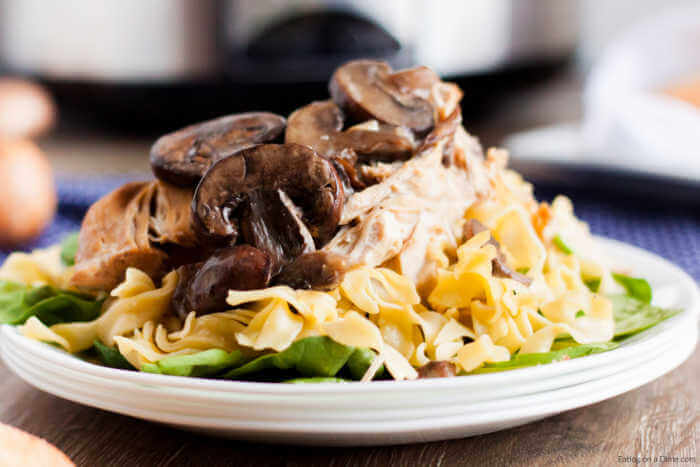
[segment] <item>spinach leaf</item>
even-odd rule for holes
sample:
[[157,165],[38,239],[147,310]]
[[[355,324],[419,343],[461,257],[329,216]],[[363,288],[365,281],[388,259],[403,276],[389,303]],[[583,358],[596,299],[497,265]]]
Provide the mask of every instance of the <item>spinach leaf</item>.
[[116,348],[108,347],[98,340],[94,340],[94,348],[97,353],[99,359],[103,365],[113,368],[129,370],[136,370]]
[[30,316],[35,316],[48,326],[64,322],[89,321],[96,318],[100,312],[102,301],[89,296],[67,291],[59,290],[49,286],[31,287],[10,282],[0,281],[0,323],[9,324],[23,324]]
[[[367,348],[357,348],[350,356],[346,365],[346,369],[353,380],[360,380],[368,370],[371,364],[377,356],[375,352]],[[385,372],[384,365],[381,365],[373,378],[379,378],[383,376]]]
[[614,339],[619,339],[631,336],[647,329],[674,315],[678,314],[682,310],[674,309],[666,309],[654,306],[630,296],[619,295],[609,297],[613,305],[613,312],[615,323],[615,332]]
[[612,342],[592,344],[582,344],[566,345],[569,343],[565,342],[559,344],[559,348],[546,353],[515,354],[509,361],[485,364],[484,366],[473,371],[469,374],[489,373],[522,368],[562,361],[611,350],[617,347],[619,344]]
[[567,255],[569,255],[573,254],[573,250],[567,245],[559,235],[555,235],[552,239],[553,244],[563,253]]
[[648,282],[644,279],[630,277],[622,274],[612,273],[613,278],[626,289],[628,295],[645,303],[650,304],[652,297],[652,289]]
[[220,349],[211,349],[192,354],[167,357],[155,363],[143,365],[142,371],[151,373],[181,376],[202,377],[211,376],[221,372],[226,369],[239,365],[243,359],[241,352],[237,350],[230,352]]
[[584,279],[583,281],[590,291],[596,293],[598,292],[601,284],[601,279],[600,277],[596,277],[594,278]]
[[60,256],[63,263],[67,266],[71,266],[75,264],[75,257],[77,252],[78,246],[78,231],[65,237],[61,243],[61,249]]
[[221,377],[229,379],[249,379],[257,374],[271,370],[292,371],[306,377],[334,377],[347,362],[356,349],[352,347],[340,344],[325,336],[313,336],[295,342],[282,352],[264,355],[226,373]]
[[345,379],[332,377],[311,377],[307,378],[297,378],[284,381],[284,383],[295,384],[322,383],[345,383],[350,381]]

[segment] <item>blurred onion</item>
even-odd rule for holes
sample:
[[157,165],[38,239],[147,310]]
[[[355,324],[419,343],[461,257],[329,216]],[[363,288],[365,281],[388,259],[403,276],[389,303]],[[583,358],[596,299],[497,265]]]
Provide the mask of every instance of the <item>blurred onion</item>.
[[51,221],[56,209],[57,199],[51,166],[40,150],[34,143],[24,140],[0,140],[0,247],[11,247],[23,244],[38,236]]
[[56,112],[52,98],[42,86],[31,82],[13,78],[0,78],[0,137],[9,138],[27,138],[39,136],[48,131],[54,124]]

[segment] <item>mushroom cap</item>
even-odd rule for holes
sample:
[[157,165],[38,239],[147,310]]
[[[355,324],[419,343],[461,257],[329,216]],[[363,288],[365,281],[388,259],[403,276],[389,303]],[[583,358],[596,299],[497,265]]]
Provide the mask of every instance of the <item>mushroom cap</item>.
[[246,149],[215,163],[202,179],[195,192],[192,205],[195,222],[201,232],[210,239],[234,244],[241,232],[247,242],[261,249],[272,256],[276,271],[286,262],[317,245],[323,245],[333,234],[339,221],[344,200],[344,193],[337,174],[330,161],[320,156],[309,147],[296,144],[263,144]]
[[404,128],[386,124],[381,124],[375,121],[343,131],[344,115],[340,108],[331,100],[314,102],[295,111],[289,117],[285,137],[285,142],[308,145],[320,154],[326,157],[335,159],[344,158],[353,158],[356,154],[361,161],[370,160],[380,160],[385,161],[404,160],[410,157],[415,147],[415,142],[411,133]]
[[229,290],[243,290],[260,289],[267,286],[271,277],[271,259],[266,253],[249,245],[239,245],[219,250],[202,263],[187,265],[180,268],[180,280],[173,296],[173,305],[178,315],[183,318],[191,311],[195,311],[198,315],[222,311],[227,308],[225,300]]
[[428,99],[429,93],[425,86],[428,81],[425,67],[418,72],[400,71],[397,78],[393,77],[391,68],[386,62],[370,60],[358,60],[346,63],[335,71],[330,81],[329,88],[333,100],[352,118],[358,121],[376,119],[383,123],[406,127],[421,135],[430,131],[435,123],[435,109]]
[[157,178],[182,186],[194,186],[213,163],[240,150],[260,143],[271,142],[278,138],[284,130],[286,122],[284,118],[276,114],[265,112],[251,112],[225,116],[186,127],[160,137],[151,148],[150,159],[152,170]]
[[298,289],[330,290],[338,286],[342,280],[345,274],[350,268],[350,263],[346,257],[342,255],[327,251],[316,251],[303,254],[290,263],[286,265],[275,279],[275,283],[287,285],[293,288]]
[[344,121],[343,113],[337,105],[330,100],[313,102],[294,111],[288,118],[288,124],[285,131],[285,142],[301,144],[312,147],[318,153],[330,158],[335,156],[342,148],[335,141],[336,136],[342,132]]

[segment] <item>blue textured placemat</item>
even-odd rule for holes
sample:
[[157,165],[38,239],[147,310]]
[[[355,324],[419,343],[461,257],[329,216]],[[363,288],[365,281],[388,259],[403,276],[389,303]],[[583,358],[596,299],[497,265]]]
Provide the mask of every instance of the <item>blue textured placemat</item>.
[[[588,223],[594,233],[627,242],[658,254],[677,264],[700,282],[700,214],[694,212],[692,207],[673,205],[653,204],[645,200],[596,195],[592,192],[567,190],[567,194],[572,198],[577,215]],[[79,229],[81,219],[89,205],[101,196],[129,180],[148,178],[134,175],[126,177],[108,177],[84,179],[62,179],[58,181],[59,205],[58,214],[49,228],[36,242],[24,249],[47,246],[58,242],[65,234]],[[560,190],[550,189],[537,190],[538,199],[549,200]],[[7,251],[0,251],[0,262],[6,255]]]

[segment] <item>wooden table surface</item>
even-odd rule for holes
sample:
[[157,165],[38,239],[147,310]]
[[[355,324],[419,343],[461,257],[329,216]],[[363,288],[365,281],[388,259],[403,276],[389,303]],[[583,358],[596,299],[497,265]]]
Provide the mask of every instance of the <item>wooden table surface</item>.
[[[323,448],[259,445],[202,436],[68,402],[38,391],[16,377],[0,362],[0,422],[10,424],[46,439],[64,451],[80,466],[118,465],[123,466],[216,465],[377,465],[613,465],[619,463],[618,456],[650,456],[697,457],[699,439],[700,349],[690,359],[673,372],[639,389],[606,401],[503,432],[459,440],[393,447]],[[569,76],[530,87],[520,95],[507,100],[482,120],[467,127],[489,144],[496,144],[505,133],[541,124],[575,120],[580,117],[580,83]],[[147,152],[152,139],[126,139],[106,135],[90,137],[68,133],[51,136],[40,143],[58,172],[87,175],[148,170]]]
[[[700,347],[692,357],[676,370],[641,388],[603,402],[567,412],[544,420],[501,432],[459,440],[387,447],[334,448],[261,445],[203,436],[75,404],[41,392],[25,383],[0,364],[0,422],[13,425],[48,440],[66,453],[78,466],[195,466],[332,465],[336,466],[481,465],[565,465],[604,466],[618,464],[618,456],[670,456],[680,458],[697,457],[699,443]],[[695,465],[697,462],[679,462],[672,465]]]

